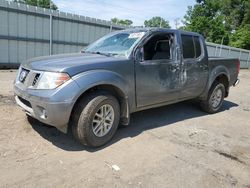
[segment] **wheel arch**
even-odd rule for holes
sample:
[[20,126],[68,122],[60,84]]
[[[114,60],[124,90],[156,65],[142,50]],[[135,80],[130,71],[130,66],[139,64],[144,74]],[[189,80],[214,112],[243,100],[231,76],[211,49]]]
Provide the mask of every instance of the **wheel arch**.
[[74,104],[71,114],[74,113],[74,110],[79,101],[86,96],[89,95],[94,92],[101,91],[108,93],[114,96],[118,101],[120,105],[121,115],[121,123],[125,125],[127,125],[129,122],[129,111],[128,98],[124,92],[118,87],[114,85],[110,84],[99,84],[94,86],[93,86],[88,89],[81,94],[77,99]]
[[222,83],[225,87],[226,92],[225,97],[227,97],[229,93],[229,87],[230,75],[228,69],[224,66],[217,66],[210,72],[208,82],[206,88],[203,93],[199,98],[199,99],[204,100],[206,99],[209,91],[215,81]]
[[218,82],[223,84],[225,88],[225,93],[226,91],[225,96],[226,97],[227,97],[229,93],[229,81],[228,76],[224,74],[221,74],[217,76],[213,82],[214,84],[214,82]]

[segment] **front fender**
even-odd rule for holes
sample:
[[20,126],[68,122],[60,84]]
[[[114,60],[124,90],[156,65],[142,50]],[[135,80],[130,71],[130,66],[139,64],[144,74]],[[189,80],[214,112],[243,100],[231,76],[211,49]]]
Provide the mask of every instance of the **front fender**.
[[105,70],[99,69],[101,70],[93,70],[87,71],[77,75],[72,78],[78,85],[80,89],[80,92],[78,96],[75,97],[77,98],[81,95],[86,91],[91,88],[100,85],[110,85],[114,86],[118,88],[122,91],[126,98],[128,97],[128,93],[129,89],[127,82],[122,77],[122,76],[116,73],[111,71]]

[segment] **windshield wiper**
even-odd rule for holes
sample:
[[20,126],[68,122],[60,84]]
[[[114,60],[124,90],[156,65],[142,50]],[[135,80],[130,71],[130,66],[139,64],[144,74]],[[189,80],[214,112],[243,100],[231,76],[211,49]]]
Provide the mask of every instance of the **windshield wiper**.
[[116,55],[117,55],[119,54],[113,53],[105,53],[97,51],[96,52],[88,51],[84,51],[87,53],[96,54],[103,55],[108,57]]

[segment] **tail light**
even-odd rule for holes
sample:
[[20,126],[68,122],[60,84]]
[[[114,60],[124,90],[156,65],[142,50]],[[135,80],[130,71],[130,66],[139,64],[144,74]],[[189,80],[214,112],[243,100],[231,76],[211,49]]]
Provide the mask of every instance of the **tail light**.
[[239,74],[240,70],[240,60],[238,58],[237,63],[237,74]]

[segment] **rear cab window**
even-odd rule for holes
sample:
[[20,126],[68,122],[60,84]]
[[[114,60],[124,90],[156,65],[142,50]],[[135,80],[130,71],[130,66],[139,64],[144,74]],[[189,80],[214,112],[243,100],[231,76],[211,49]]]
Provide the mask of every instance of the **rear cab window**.
[[182,41],[183,57],[185,59],[192,59],[199,58],[202,54],[202,50],[200,38],[197,36],[188,35],[182,34],[181,37]]

